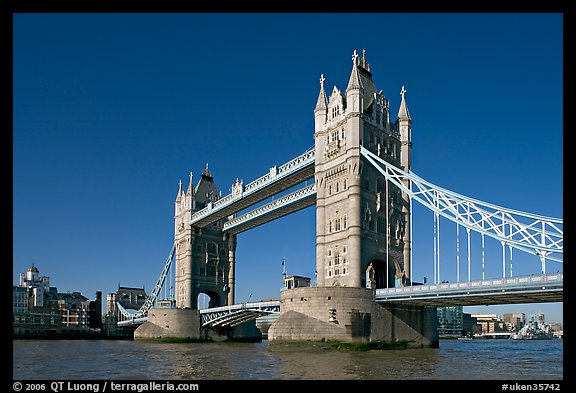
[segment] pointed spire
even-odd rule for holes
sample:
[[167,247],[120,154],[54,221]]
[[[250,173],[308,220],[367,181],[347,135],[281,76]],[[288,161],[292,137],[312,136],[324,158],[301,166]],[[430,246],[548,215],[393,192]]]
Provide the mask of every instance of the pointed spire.
[[400,106],[398,114],[398,118],[402,120],[411,120],[411,119],[406,102],[405,98],[406,90],[404,86],[403,85],[400,93],[402,97]]
[[193,184],[193,176],[192,172],[190,172],[189,177],[189,181],[188,188],[186,192],[187,195],[192,195],[194,191]]
[[180,179],[179,184],[179,189],[177,195],[176,202],[179,202],[181,199],[183,191],[182,190],[182,182]]
[[324,83],[325,79],[323,74],[321,74],[320,81],[320,91],[315,109],[315,113],[317,111],[323,110],[327,110],[327,99],[324,87]]
[[348,91],[352,89],[359,89],[363,88],[358,69],[358,55],[356,50],[354,50],[352,58],[353,64],[352,72],[349,81],[347,88],[347,92]]
[[367,61],[366,56],[366,49],[363,49],[362,52],[362,56],[361,61],[359,65],[360,66],[365,70],[367,70],[369,73],[370,71],[370,65]]
[[205,178],[212,180],[211,179],[213,178],[208,166],[208,163],[206,163],[206,166],[202,173],[202,177]]

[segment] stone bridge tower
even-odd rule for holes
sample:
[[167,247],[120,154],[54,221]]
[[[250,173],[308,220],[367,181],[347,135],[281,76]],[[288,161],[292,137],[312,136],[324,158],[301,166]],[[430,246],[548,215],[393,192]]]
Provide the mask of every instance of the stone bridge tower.
[[410,208],[409,199],[360,155],[360,145],[396,166],[406,170],[411,169],[411,121],[405,99],[405,90],[402,86],[400,108],[396,122],[390,122],[389,102],[382,90],[376,90],[364,51],[361,59],[354,50],[350,78],[345,93],[334,86],[328,98],[325,91],[324,76],[320,78],[320,91],[315,110],[315,177],[317,193],[316,212],[316,269],[318,286],[379,288],[400,286],[409,282],[410,272]]
[[215,307],[234,303],[234,276],[236,241],[236,234],[223,234],[223,226],[225,219],[220,220],[202,228],[197,228],[189,225],[193,213],[203,208],[209,203],[221,198],[207,164],[198,183],[193,188],[193,177],[191,173],[187,191],[183,191],[181,181],[175,203],[175,242],[176,246],[175,259],[175,296],[176,308],[198,309],[198,296],[202,293],[210,297],[209,307]]

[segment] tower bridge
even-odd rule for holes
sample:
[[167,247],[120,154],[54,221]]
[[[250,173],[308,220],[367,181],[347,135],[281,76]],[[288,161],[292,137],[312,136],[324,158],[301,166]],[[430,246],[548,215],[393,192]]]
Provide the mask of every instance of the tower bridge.
[[[417,176],[412,170],[412,120],[408,108],[404,85],[400,90],[401,99],[396,120],[392,122],[388,98],[375,85],[364,52],[361,58],[354,50],[350,77],[345,92],[334,86],[328,98],[323,74],[314,114],[314,147],[283,164],[272,166],[259,178],[245,185],[238,178],[227,196],[221,196],[207,164],[196,186],[191,173],[186,192],[180,183],[175,202],[174,243],[153,292],[140,310],[120,310],[120,326],[141,324],[134,337],[182,336],[186,337],[204,335],[210,328],[225,336],[249,336],[255,331],[249,327],[257,317],[272,313],[280,315],[268,332],[270,341],[333,339],[349,341],[385,340],[407,340],[418,346],[436,346],[437,339],[435,306],[444,305],[494,304],[533,301],[563,301],[563,273],[551,275],[546,272],[546,262],[563,263],[563,220],[509,209],[473,199],[439,187]],[[316,286],[281,290],[280,301],[235,304],[235,257],[237,234],[313,205],[316,212]],[[427,208],[434,217],[434,284],[426,285],[413,280],[412,234],[414,201]],[[455,283],[441,282],[440,219],[449,220],[464,231],[467,237],[466,280]],[[512,277],[512,249],[530,254],[540,262],[539,278]],[[484,277],[485,239],[500,243],[502,251],[502,277]],[[471,233],[482,238],[482,280],[474,280],[471,274]],[[168,276],[175,280],[171,308],[156,307],[156,301]],[[210,298],[209,309],[199,310],[197,298],[202,293]]]

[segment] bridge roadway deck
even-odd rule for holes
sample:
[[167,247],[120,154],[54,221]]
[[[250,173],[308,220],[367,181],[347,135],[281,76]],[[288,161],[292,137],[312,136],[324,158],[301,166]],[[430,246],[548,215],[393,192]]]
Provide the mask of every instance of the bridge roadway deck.
[[238,194],[230,194],[212,203],[209,203],[207,207],[194,213],[189,224],[198,227],[204,227],[222,218],[227,217],[247,208],[265,199],[288,189],[313,177],[315,169],[315,153],[313,149],[303,154],[277,168],[273,166],[269,173],[244,186]]
[[416,285],[404,287],[377,289],[375,297],[377,302],[386,303],[399,303],[441,307],[448,306],[466,306],[504,304],[563,302],[563,272],[554,274],[509,278],[491,279],[467,282],[434,284],[430,285]]

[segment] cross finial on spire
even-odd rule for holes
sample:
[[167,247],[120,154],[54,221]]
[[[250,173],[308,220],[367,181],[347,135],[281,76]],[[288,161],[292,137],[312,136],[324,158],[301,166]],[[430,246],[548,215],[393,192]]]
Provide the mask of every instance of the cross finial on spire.
[[404,96],[407,91],[406,90],[404,86],[404,84],[401,89],[400,95],[401,93],[403,100],[404,98]]
[[323,89],[324,85],[325,78],[323,74],[321,74],[320,80],[320,84]]
[[357,61],[358,55],[356,50],[355,49],[352,56],[353,64],[356,65],[357,65]]

